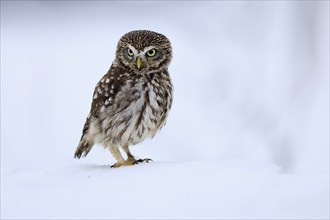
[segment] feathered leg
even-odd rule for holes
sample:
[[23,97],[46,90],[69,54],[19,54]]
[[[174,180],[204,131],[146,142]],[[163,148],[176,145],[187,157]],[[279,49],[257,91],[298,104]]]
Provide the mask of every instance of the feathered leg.
[[122,156],[119,149],[116,145],[111,144],[111,145],[108,146],[108,150],[109,149],[111,153],[117,161],[116,163],[111,166],[111,168],[116,168],[121,166],[125,166],[132,165],[134,164],[130,164],[126,163],[126,162]]
[[131,153],[129,149],[128,145],[126,145],[122,147],[126,154],[127,154],[127,158],[126,162],[128,163],[132,163],[132,165],[144,162],[148,162],[147,163],[152,161],[153,160],[148,158],[142,159],[140,159],[136,160],[134,156]]

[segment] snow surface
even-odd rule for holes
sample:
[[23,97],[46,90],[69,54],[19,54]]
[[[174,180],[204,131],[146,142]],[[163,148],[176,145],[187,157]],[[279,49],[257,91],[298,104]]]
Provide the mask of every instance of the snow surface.
[[[234,1],[180,2],[58,1],[1,1],[1,219],[33,219],[70,218],[80,219],[103,218],[201,218],[254,219],[259,218],[329,219],[329,1]],[[167,124],[155,138],[132,148],[133,155],[155,159],[152,163],[116,169],[109,168],[115,161],[103,148],[95,146],[86,159],[74,160],[73,154],[78,143],[84,121],[89,111],[94,86],[106,72],[114,58],[117,41],[124,33],[136,29],[148,29],[164,33],[171,41],[175,55],[169,69],[175,87],[173,106]]]
[[117,169],[110,169],[108,165],[83,164],[68,166],[60,166],[55,169],[45,169],[33,172],[8,173],[2,187],[6,189],[3,193],[4,202],[2,206],[4,218],[44,219],[57,218],[99,219],[120,218],[128,219],[132,218],[149,219],[169,218],[173,219],[188,218],[206,219],[211,218],[241,218],[246,219],[289,218],[310,219],[325,218],[328,214],[328,177],[324,175],[303,175],[283,174],[278,166],[271,164],[237,160],[215,160],[211,161],[171,162],[156,162]]

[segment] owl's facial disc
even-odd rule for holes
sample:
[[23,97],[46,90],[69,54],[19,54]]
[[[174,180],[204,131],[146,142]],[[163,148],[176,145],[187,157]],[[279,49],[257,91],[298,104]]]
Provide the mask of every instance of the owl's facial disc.
[[150,46],[145,48],[142,50],[138,50],[133,46],[129,44],[128,44],[126,49],[124,51],[125,55],[128,59],[128,63],[131,69],[136,70],[136,72],[140,74],[143,72],[147,72],[149,68],[153,66],[154,62],[155,59],[159,58],[159,53],[158,49],[154,46]]

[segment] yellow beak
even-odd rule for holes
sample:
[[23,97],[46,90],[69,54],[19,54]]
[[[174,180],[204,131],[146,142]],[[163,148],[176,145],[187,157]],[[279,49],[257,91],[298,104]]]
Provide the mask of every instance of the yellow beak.
[[137,68],[140,69],[142,64],[142,59],[139,57],[138,57],[136,62],[137,64]]

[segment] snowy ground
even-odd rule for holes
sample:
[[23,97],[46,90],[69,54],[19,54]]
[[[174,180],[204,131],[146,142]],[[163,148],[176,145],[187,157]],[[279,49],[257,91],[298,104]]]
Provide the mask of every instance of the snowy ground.
[[[1,219],[102,218],[200,218],[263,219],[268,218],[329,219],[329,1],[221,1],[193,2],[71,1],[1,1]],[[155,138],[132,148],[133,155],[155,159],[153,163],[115,169],[108,168],[116,161],[103,149],[97,145],[84,160],[74,160],[73,154],[80,138],[82,127],[89,110],[94,86],[107,70],[113,60],[118,39],[125,33],[136,29],[148,29],[164,33],[172,42],[174,57],[169,69],[174,85],[174,102],[167,124]]]
[[108,165],[102,165],[84,164],[68,166],[60,166],[56,169],[50,170],[45,169],[33,172],[8,173],[3,184],[3,193],[2,218],[45,219],[55,218],[62,219],[74,218],[83,219],[135,218],[144,219],[172,218],[170,219],[191,218],[205,219],[212,218],[259,219],[278,218],[313,219],[324,218],[328,217],[329,193],[329,179],[327,175],[302,175],[284,174],[279,167],[272,164],[235,160],[215,160],[211,161],[171,162],[156,162],[117,169],[110,169]]

